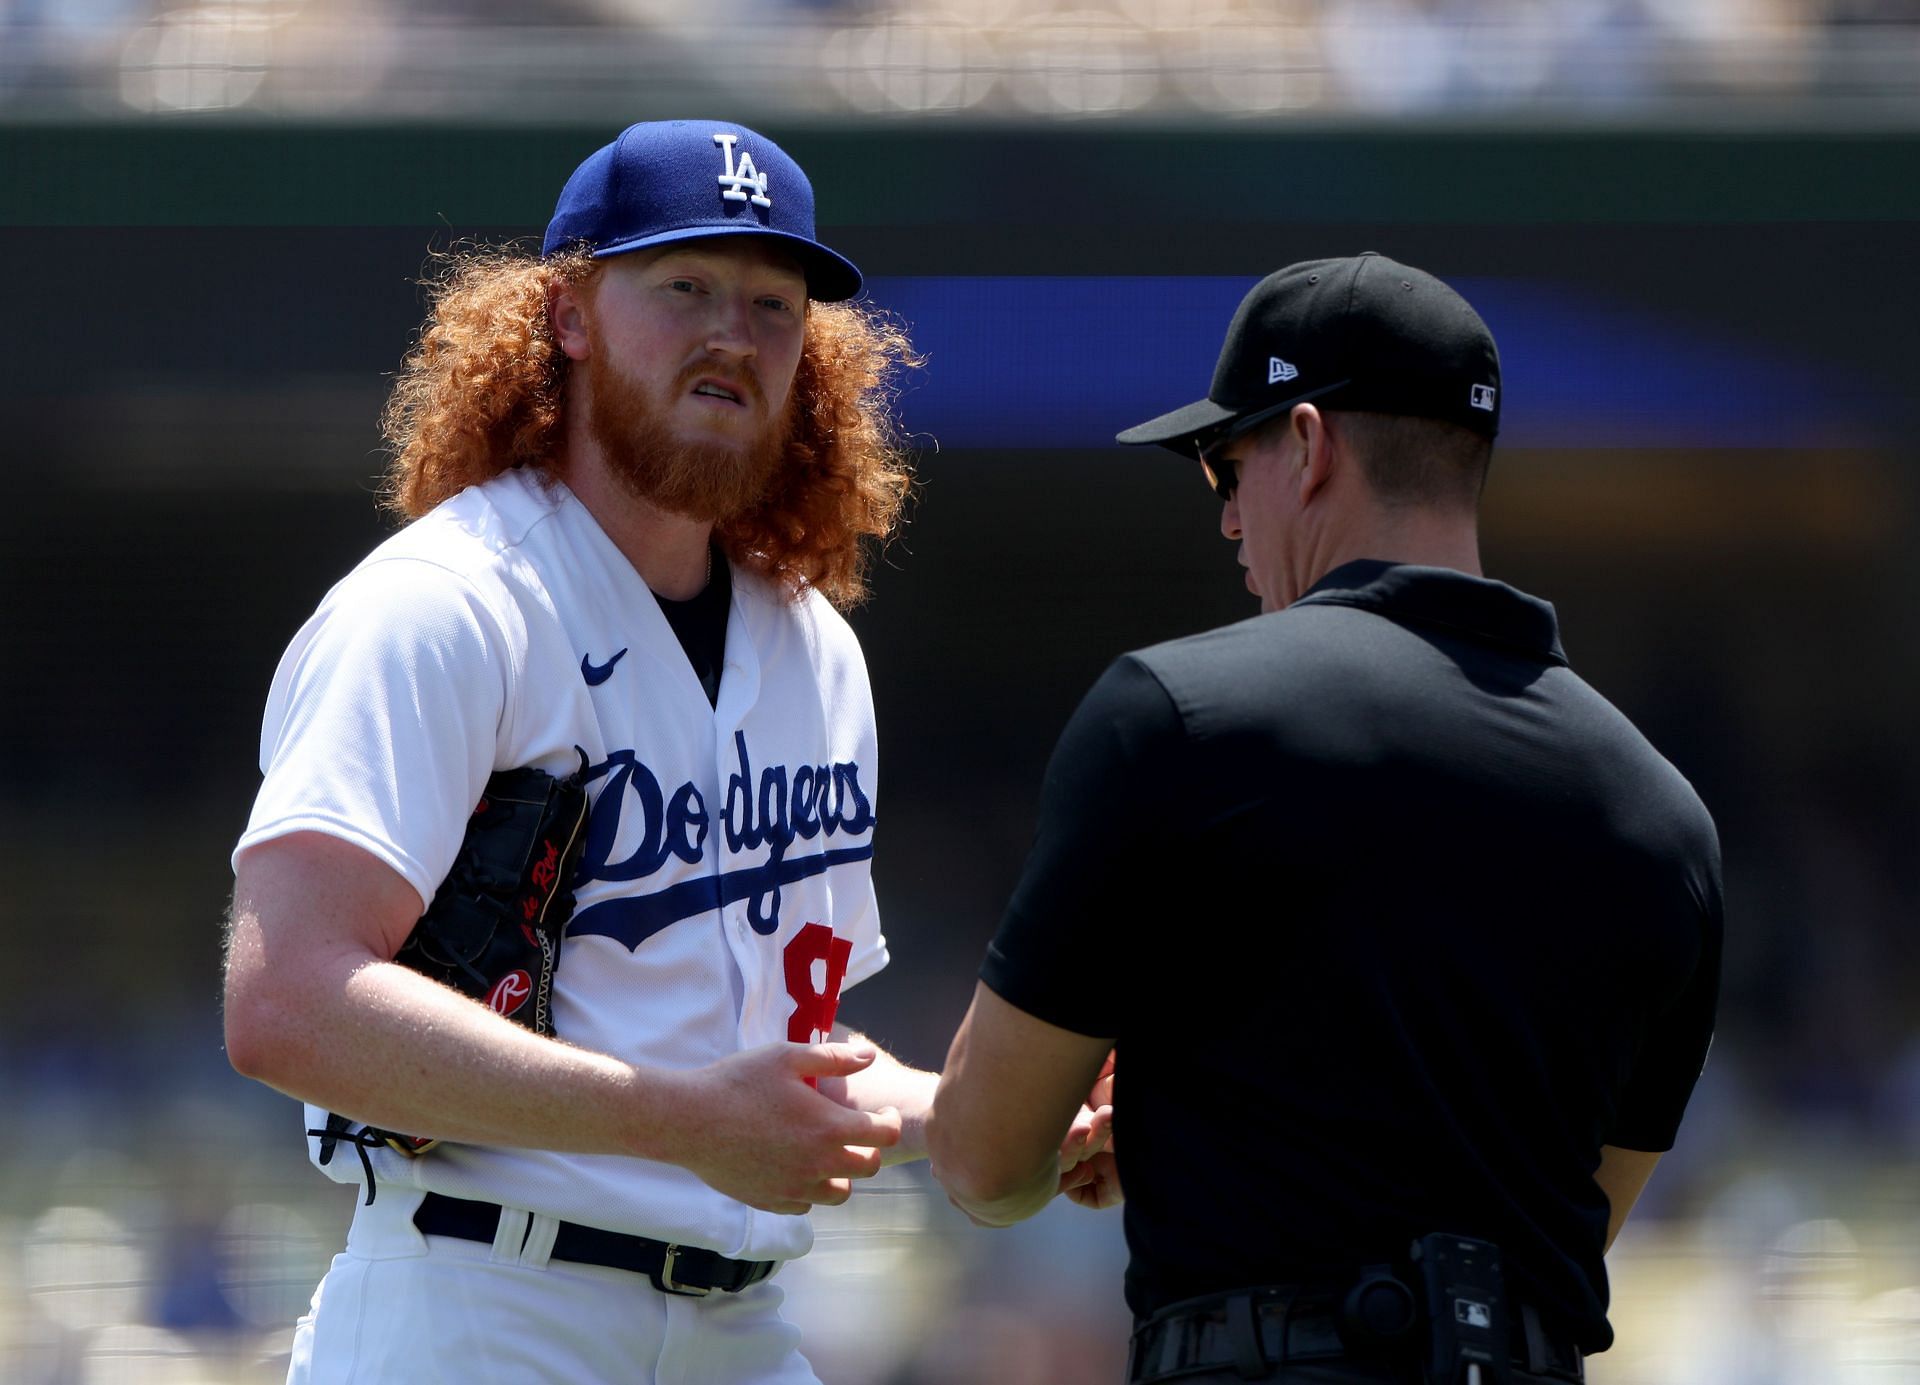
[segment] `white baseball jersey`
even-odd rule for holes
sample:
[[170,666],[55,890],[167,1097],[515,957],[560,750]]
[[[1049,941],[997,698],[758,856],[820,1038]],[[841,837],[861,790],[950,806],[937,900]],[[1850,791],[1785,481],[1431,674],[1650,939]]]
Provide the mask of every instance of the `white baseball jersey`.
[[[816,592],[796,602],[755,576],[735,571],[717,708],[712,706],[650,590],[581,504],[558,482],[515,470],[451,499],[380,546],[329,593],[286,651],[271,687],[262,736],[263,785],[236,853],[287,832],[322,831],[366,850],[404,876],[427,902],[448,870],[490,772],[532,764],[564,776],[587,759],[591,808],[573,918],[555,977],[555,1031],[569,1042],[632,1062],[687,1069],[769,1041],[825,1038],[841,990],[879,971],[888,960],[871,885],[876,746],[867,671],[851,629]],[[807,1218],[755,1212],[676,1166],[631,1158],[445,1144],[415,1161],[381,1149],[372,1153],[378,1180],[517,1207],[754,1260],[797,1257],[812,1243]],[[342,1182],[361,1181],[360,1159],[340,1148],[325,1171]]]

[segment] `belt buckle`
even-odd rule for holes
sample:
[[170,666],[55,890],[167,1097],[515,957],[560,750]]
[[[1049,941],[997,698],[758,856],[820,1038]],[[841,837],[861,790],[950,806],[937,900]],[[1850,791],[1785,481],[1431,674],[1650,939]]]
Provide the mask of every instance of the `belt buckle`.
[[663,1263],[658,1276],[658,1285],[663,1292],[683,1296],[703,1298],[715,1292],[711,1287],[684,1285],[675,1281],[674,1274],[677,1260],[681,1247],[669,1243],[665,1248]]

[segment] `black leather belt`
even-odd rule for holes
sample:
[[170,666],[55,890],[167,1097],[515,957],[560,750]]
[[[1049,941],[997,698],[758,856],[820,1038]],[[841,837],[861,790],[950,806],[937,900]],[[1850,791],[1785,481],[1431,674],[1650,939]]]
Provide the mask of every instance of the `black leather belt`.
[[[1185,1301],[1166,1307],[1138,1325],[1133,1335],[1128,1378],[1129,1382],[1177,1381],[1183,1376],[1231,1369],[1247,1380],[1261,1380],[1283,1365],[1350,1357],[1367,1360],[1378,1353],[1348,1345],[1339,1328],[1343,1291],[1320,1286],[1266,1286]],[[1524,1305],[1514,1316],[1513,1362],[1521,1369],[1574,1382],[1584,1381],[1582,1353],[1570,1341],[1545,1329],[1537,1313]]]
[[1218,1295],[1171,1305],[1139,1324],[1133,1335],[1128,1380],[1134,1382],[1160,1380],[1203,1371],[1237,1369],[1243,1377],[1257,1380],[1282,1363],[1331,1359],[1348,1355],[1337,1326],[1337,1297],[1332,1293],[1275,1286],[1233,1295]]
[[[550,1253],[553,1259],[617,1269],[646,1275],[660,1292],[702,1298],[715,1291],[738,1292],[767,1279],[780,1264],[776,1261],[749,1262],[727,1258],[717,1252],[561,1221]],[[447,1236],[490,1244],[495,1240],[502,1208],[498,1205],[428,1192],[412,1219],[422,1234]]]

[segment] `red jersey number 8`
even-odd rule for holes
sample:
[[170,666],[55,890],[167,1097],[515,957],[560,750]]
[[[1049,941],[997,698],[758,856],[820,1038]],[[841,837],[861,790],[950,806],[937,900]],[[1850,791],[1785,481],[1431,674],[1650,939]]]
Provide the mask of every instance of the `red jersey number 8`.
[[796,1004],[789,1021],[788,1040],[798,1043],[827,1042],[837,1010],[839,993],[851,954],[851,941],[835,937],[830,928],[816,922],[807,923],[795,936],[783,952],[784,974],[788,992]]

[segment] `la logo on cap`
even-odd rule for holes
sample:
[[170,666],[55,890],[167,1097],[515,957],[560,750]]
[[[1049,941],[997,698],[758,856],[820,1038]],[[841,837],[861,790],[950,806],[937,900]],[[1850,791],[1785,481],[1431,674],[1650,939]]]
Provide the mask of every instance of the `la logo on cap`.
[[724,171],[718,178],[724,201],[750,201],[754,206],[771,208],[767,175],[758,171],[749,152],[742,150],[737,166],[733,157],[733,147],[740,137],[736,133],[714,132],[711,139],[723,150]]
[[1267,383],[1272,384],[1293,380],[1299,376],[1298,368],[1278,357],[1271,357],[1269,361]]

